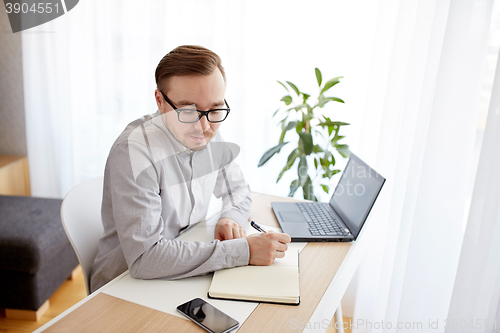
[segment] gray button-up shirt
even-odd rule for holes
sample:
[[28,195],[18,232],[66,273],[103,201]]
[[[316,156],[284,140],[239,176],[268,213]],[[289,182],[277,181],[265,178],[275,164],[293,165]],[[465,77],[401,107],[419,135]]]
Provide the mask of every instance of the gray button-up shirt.
[[174,279],[203,274],[216,270],[249,264],[249,248],[245,238],[225,241],[214,240],[210,243],[178,241],[174,239],[185,228],[205,219],[212,193],[223,200],[222,217],[231,218],[243,226],[248,222],[251,201],[250,190],[237,164],[233,161],[239,151],[238,145],[224,142],[218,132],[205,148],[193,153],[176,140],[163,124],[161,113],[157,113],[143,117],[129,124],[112,147],[105,167],[102,209],[102,218],[104,233],[99,243],[99,250],[91,270],[91,291],[96,290],[128,269],[132,277],[145,279],[164,278]]

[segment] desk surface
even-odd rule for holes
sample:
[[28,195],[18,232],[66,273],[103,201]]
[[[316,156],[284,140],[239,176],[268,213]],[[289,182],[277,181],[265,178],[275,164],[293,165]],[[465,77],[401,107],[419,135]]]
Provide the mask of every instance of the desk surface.
[[[291,323],[306,323],[311,320],[320,321],[324,319],[331,319],[359,262],[361,253],[352,253],[360,242],[361,235],[355,243],[308,243],[300,254],[300,282],[301,304],[297,306],[280,305],[260,303],[237,332],[282,332],[289,331],[296,332]],[[104,327],[106,332],[138,331],[150,332],[165,330],[179,332],[206,332],[192,323],[184,319],[101,293],[96,292],[43,327],[44,332],[79,332],[102,331]],[[270,206],[270,201],[298,201],[293,199],[254,193],[251,213],[252,219],[260,221],[265,225],[280,227]],[[318,312],[318,304],[323,308]]]

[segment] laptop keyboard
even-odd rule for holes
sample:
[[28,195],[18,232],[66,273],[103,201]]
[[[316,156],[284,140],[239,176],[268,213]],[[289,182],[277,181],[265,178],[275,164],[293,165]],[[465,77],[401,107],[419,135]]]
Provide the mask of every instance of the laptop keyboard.
[[296,203],[307,221],[311,235],[316,236],[346,236],[348,235],[345,228],[343,228],[335,217],[331,215],[327,207],[328,204],[308,203]]

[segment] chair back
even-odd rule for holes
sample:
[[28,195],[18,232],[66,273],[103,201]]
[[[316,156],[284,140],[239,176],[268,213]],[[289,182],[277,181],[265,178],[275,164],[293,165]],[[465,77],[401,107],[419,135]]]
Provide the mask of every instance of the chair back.
[[82,182],[71,189],[62,202],[61,211],[61,218],[64,229],[71,243],[80,263],[83,273],[87,294],[90,295],[90,270],[98,251],[98,244],[104,230],[102,225],[101,216],[101,207],[103,192],[103,177],[97,177]]

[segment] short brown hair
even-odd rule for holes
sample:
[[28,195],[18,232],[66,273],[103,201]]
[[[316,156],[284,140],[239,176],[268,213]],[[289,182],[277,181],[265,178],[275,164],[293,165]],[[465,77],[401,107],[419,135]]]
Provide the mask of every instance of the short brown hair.
[[219,69],[225,81],[226,81],[225,73],[221,63],[221,59],[217,54],[210,50],[201,46],[191,45],[184,45],[175,48],[162,58],[157,67],[155,73],[157,88],[166,93],[168,89],[167,83],[169,78],[173,76],[192,75],[192,74],[209,75],[217,68]]

